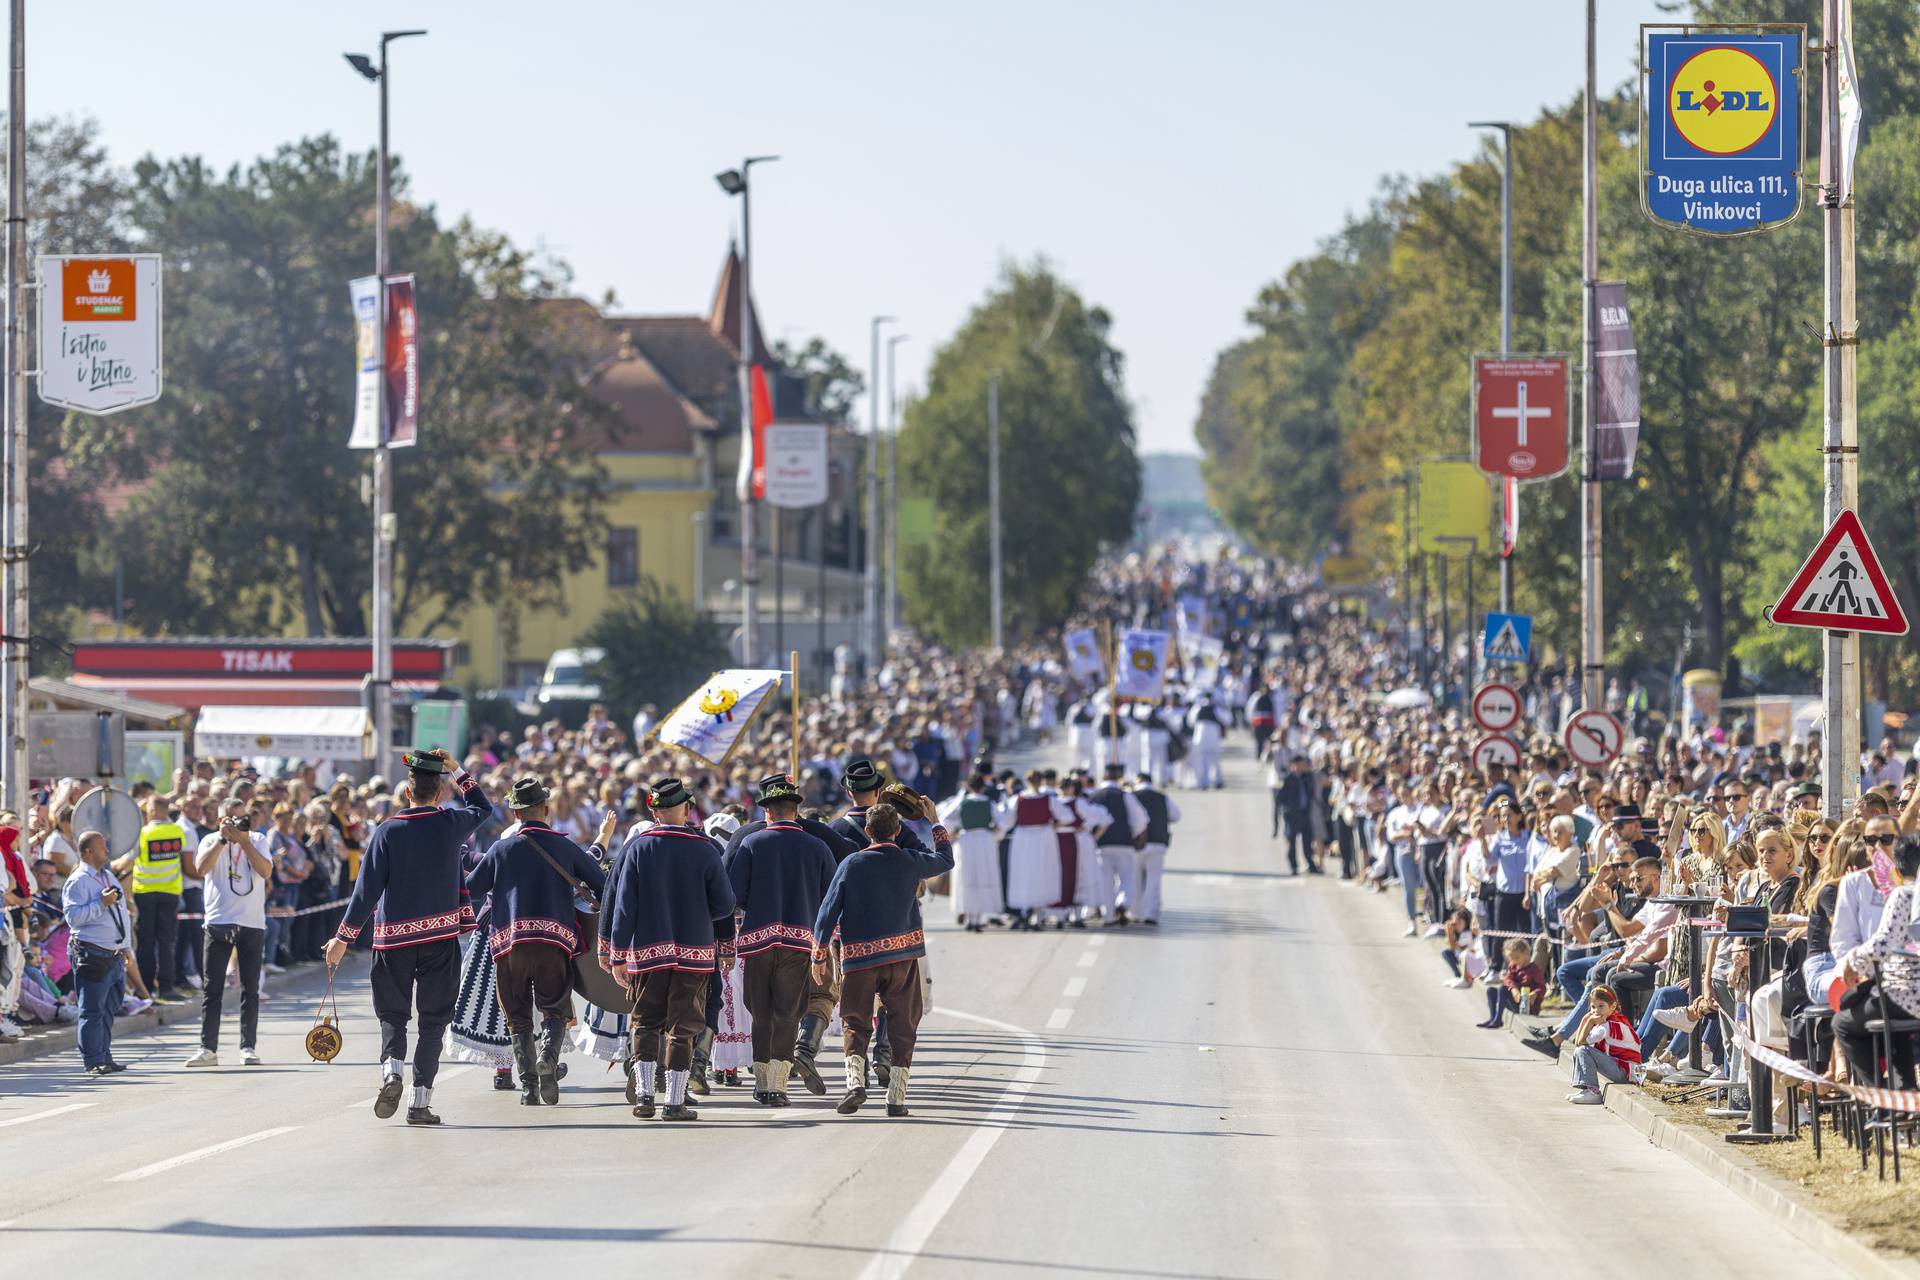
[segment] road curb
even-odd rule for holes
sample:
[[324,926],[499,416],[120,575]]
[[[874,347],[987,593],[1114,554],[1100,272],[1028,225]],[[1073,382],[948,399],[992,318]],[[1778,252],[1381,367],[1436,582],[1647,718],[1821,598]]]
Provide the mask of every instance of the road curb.
[[1802,1199],[1790,1182],[1756,1165],[1698,1128],[1672,1119],[1667,1107],[1634,1088],[1609,1085],[1604,1092],[1605,1108],[1645,1135],[1653,1145],[1676,1154],[1782,1224],[1789,1232],[1861,1280],[1917,1280],[1920,1276],[1920,1261],[1876,1249]]

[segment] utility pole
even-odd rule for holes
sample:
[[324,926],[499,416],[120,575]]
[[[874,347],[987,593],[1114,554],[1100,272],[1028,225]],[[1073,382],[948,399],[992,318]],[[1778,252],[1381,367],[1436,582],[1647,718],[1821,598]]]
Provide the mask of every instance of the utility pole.
[[881,416],[880,327],[893,322],[892,316],[875,316],[870,323],[871,350],[870,354],[869,427],[866,456],[866,526],[864,540],[863,602],[862,611],[863,654],[867,674],[871,677],[881,665],[883,649],[879,593],[879,488]]
[[990,374],[988,394],[988,436],[987,447],[990,550],[990,628],[992,649],[997,654],[1004,650],[1003,611],[1003,554],[1001,508],[998,374]]
[[896,453],[899,421],[895,359],[897,345],[908,340],[909,334],[890,335],[887,342],[888,426],[885,485],[886,489],[885,613],[885,635],[890,638],[898,628],[898,506]]
[[757,498],[754,493],[753,470],[758,459],[753,424],[752,382],[755,342],[751,296],[751,243],[750,172],[752,165],[779,160],[777,155],[747,157],[739,168],[716,175],[716,182],[726,193],[742,200],[741,241],[738,275],[740,344],[738,381],[742,459],[736,484],[740,510],[740,555],[742,594],[742,661],[751,667],[762,662],[758,621],[759,574],[757,549]]
[[1583,706],[1592,710],[1605,708],[1605,638],[1603,616],[1602,492],[1597,470],[1594,297],[1597,275],[1597,235],[1596,0],[1586,0],[1586,64],[1583,135],[1582,358],[1582,478],[1581,495],[1582,533],[1581,581],[1582,585],[1582,680]]
[[[1512,353],[1512,187],[1511,123],[1507,122],[1472,122],[1469,127],[1500,130],[1502,139],[1501,201],[1501,355],[1506,356]],[[1510,550],[1505,540],[1506,515],[1509,505],[1517,512],[1517,481],[1511,476],[1502,476],[1502,524],[1503,534],[1500,565],[1500,611],[1510,612]]]
[[[1823,202],[1824,246],[1823,405],[1824,523],[1830,526],[1843,510],[1858,510],[1858,491],[1855,251],[1854,199],[1851,190],[1841,199],[1845,159],[1841,152],[1840,72],[1841,32],[1851,30],[1851,0],[1824,0],[1822,40]],[[1823,631],[1823,685],[1824,739],[1821,760],[1823,807],[1836,821],[1850,810],[1859,788],[1858,758],[1861,730],[1859,632]]]
[[[375,418],[377,438],[372,460],[371,501],[373,517],[373,576],[371,596],[372,668],[369,681],[374,727],[374,772],[386,772],[393,747],[393,576],[398,517],[392,508],[392,456],[388,439],[387,382],[383,363],[382,376],[376,380]],[[388,312],[389,232],[390,191],[388,46],[396,40],[428,34],[422,28],[381,33],[377,68],[369,65],[364,55],[345,55],[350,64],[365,77],[377,82],[379,94],[379,123],[376,186],[375,290],[379,341],[384,354]]]
[[28,813],[27,730],[30,665],[28,579],[28,401],[26,291],[28,264],[26,185],[25,0],[12,0],[7,155],[8,197],[5,228],[7,270],[5,427],[4,432],[4,548],[0,552],[0,583],[5,635],[0,657],[5,669],[5,701],[0,707],[0,736],[5,743],[4,805],[23,817]]

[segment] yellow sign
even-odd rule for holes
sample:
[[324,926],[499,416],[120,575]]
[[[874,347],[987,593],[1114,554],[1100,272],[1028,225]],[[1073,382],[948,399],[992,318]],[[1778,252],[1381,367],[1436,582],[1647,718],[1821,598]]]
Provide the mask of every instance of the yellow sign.
[[1420,464],[1418,496],[1417,543],[1423,552],[1459,556],[1489,549],[1492,544],[1491,521],[1492,506],[1487,477],[1471,463],[1428,461]]
[[1373,579],[1373,564],[1368,558],[1355,556],[1327,556],[1322,560],[1321,571],[1323,586],[1331,591],[1366,587]]
[[1674,128],[1686,141],[1701,150],[1717,155],[1734,155],[1751,149],[1770,130],[1778,108],[1780,89],[1765,66],[1747,50],[1728,46],[1708,47],[1686,61],[1672,78],[1668,106]]

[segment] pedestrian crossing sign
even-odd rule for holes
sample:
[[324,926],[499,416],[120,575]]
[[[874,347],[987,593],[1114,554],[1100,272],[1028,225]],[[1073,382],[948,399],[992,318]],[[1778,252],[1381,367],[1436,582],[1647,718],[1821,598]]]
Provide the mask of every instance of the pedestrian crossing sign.
[[1532,620],[1531,616],[1505,613],[1489,613],[1486,617],[1482,657],[1489,662],[1525,663],[1529,661]]
[[1893,635],[1905,634],[1910,626],[1855,511],[1843,508],[1766,617],[1775,624]]

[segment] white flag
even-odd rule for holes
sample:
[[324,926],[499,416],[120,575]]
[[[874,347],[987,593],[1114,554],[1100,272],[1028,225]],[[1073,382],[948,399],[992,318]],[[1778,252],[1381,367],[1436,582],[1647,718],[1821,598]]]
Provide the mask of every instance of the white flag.
[[1119,643],[1115,691],[1119,697],[1147,699],[1158,699],[1164,686],[1170,641],[1169,633],[1155,630],[1131,629],[1122,633]]
[[708,765],[721,765],[731,755],[748,723],[787,675],[785,671],[768,669],[730,669],[716,673],[663,720],[653,736],[660,744],[687,752]]
[[1839,202],[1844,203],[1851,193],[1853,168],[1858,149],[1863,110],[1851,36],[1852,0],[1837,0],[1836,6],[1838,33],[1838,111],[1840,122],[1840,160],[1837,177]]
[[1076,677],[1085,678],[1104,676],[1105,666],[1094,632],[1089,628],[1080,628],[1066,632],[1063,638],[1068,661],[1070,674]]

